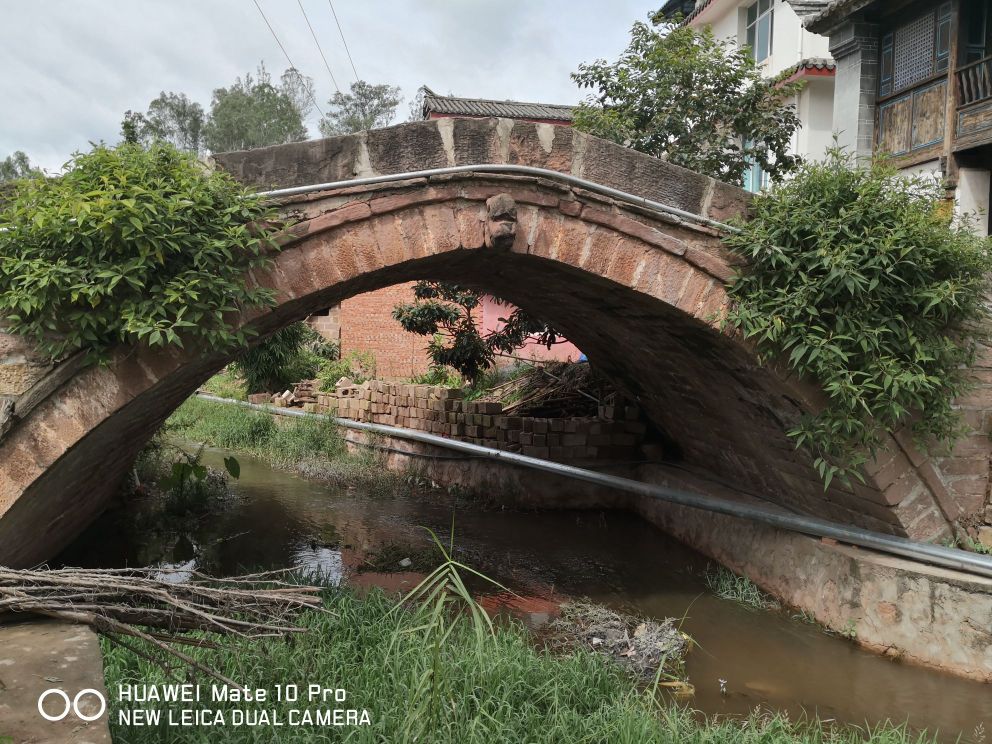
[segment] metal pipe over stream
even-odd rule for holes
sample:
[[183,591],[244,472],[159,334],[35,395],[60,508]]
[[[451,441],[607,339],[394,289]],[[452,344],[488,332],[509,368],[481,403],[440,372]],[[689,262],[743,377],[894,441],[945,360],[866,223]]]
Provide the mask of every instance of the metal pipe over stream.
[[595,484],[606,488],[640,495],[679,505],[744,519],[811,536],[831,538],[837,541],[992,579],[992,557],[871,531],[817,518],[781,512],[771,508],[671,488],[514,453],[450,439],[420,431],[387,425],[360,422],[320,414],[255,404],[198,393],[198,397],[211,401],[236,405],[273,414],[329,420],[342,427],[418,442],[449,449],[479,458],[489,459]]

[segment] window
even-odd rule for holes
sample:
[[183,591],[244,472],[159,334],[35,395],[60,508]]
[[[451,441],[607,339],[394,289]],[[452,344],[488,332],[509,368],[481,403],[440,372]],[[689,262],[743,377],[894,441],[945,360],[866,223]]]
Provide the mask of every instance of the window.
[[755,61],[760,62],[767,58],[771,53],[772,49],[773,17],[773,10],[774,0],[759,0],[747,9],[746,26],[746,44],[751,50]]
[[936,9],[898,27],[883,36],[881,42],[879,94],[883,96],[901,91],[948,69],[950,50],[950,26],[951,4],[946,2]]
[[[744,174],[744,190],[755,193],[760,191],[768,185],[769,180],[768,173],[764,171],[760,164],[750,157],[749,162]],[[753,146],[753,142],[745,139],[744,148],[746,150]]]

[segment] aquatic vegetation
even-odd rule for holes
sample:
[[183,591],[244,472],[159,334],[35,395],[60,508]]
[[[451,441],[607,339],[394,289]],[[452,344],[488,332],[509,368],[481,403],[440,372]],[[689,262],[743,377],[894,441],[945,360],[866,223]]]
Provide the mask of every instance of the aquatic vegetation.
[[704,579],[707,586],[720,598],[737,602],[746,606],[758,609],[773,609],[778,607],[778,603],[763,591],[748,578],[736,574],[722,566],[717,566],[705,572]]

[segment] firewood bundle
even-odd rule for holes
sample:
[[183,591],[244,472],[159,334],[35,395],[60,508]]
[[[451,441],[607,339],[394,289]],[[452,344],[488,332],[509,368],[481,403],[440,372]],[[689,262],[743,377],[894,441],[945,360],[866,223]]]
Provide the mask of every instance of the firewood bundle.
[[202,665],[179,648],[183,646],[215,646],[204,634],[233,635],[249,638],[280,636],[307,631],[293,623],[294,616],[302,610],[322,610],[320,588],[298,585],[278,580],[284,572],[271,572],[217,580],[198,573],[166,569],[58,569],[18,570],[0,567],[0,623],[30,614],[87,625],[114,642],[171,671],[177,661],[232,686],[238,683]]

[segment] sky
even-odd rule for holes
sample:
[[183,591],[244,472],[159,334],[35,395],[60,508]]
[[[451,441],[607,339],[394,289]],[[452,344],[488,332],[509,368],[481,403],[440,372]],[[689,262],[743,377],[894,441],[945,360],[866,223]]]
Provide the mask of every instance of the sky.
[[[87,149],[92,141],[118,142],[122,115],[129,109],[143,112],[160,91],[182,92],[208,109],[212,92],[264,63],[275,79],[289,65],[252,0],[0,0],[0,160],[18,149],[49,171],[58,171],[73,151]],[[367,82],[400,85],[404,96],[396,121],[408,119],[410,102],[422,84],[441,94],[573,104],[585,96],[568,77],[583,62],[616,58],[626,45],[630,27],[662,3],[637,0],[333,0],[358,75]],[[295,66],[313,79],[322,110],[335,89],[301,10],[303,6],[338,85],[345,91],[355,79],[327,0],[257,0]],[[317,112],[308,121],[311,136],[317,136]]]

